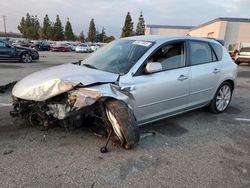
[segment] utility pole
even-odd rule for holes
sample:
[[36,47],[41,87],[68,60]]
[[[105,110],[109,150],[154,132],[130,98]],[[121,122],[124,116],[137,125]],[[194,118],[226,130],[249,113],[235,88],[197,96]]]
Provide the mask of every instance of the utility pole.
[[5,32],[5,36],[7,36],[6,29],[6,17],[8,16],[3,15],[2,18],[3,16],[4,28]]

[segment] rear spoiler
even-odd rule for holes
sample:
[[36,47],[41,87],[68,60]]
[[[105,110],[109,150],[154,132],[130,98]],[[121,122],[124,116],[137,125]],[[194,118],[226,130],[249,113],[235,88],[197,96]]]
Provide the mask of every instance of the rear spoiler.
[[207,38],[210,39],[214,40],[218,42],[219,42],[223,47],[225,43],[224,40],[213,38]]

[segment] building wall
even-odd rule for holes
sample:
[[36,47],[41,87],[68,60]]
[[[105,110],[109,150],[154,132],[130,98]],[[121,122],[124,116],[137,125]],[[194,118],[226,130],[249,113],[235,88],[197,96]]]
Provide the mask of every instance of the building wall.
[[165,28],[152,28],[146,27],[145,30],[145,35],[187,35],[189,31],[189,29],[181,29]]
[[145,35],[184,35],[188,34],[195,37],[207,37],[219,39],[224,40],[225,44],[225,46],[228,50],[229,45],[232,44],[237,44],[236,46],[240,43],[250,43],[250,21],[249,23],[245,22],[241,22],[221,21],[217,21],[207,25],[201,26],[200,27],[189,30],[190,29],[184,29],[162,28],[152,28],[146,27],[145,31]]
[[228,22],[226,30],[225,39],[224,37],[225,42],[225,46],[228,50],[228,46],[231,44],[238,44],[243,42],[244,43],[250,43],[250,23],[234,22]]
[[192,30],[189,31],[189,35],[197,37],[207,37],[220,39],[224,39],[226,31],[227,23],[226,21],[217,21],[219,22],[215,22],[208,25],[206,25],[202,27],[196,28]]

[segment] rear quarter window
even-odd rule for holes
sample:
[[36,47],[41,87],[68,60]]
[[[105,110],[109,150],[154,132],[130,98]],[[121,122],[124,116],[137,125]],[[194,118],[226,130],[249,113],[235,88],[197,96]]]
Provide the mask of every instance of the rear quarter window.
[[214,43],[210,43],[217,57],[218,61],[221,61],[222,60],[223,50],[222,46],[218,44]]

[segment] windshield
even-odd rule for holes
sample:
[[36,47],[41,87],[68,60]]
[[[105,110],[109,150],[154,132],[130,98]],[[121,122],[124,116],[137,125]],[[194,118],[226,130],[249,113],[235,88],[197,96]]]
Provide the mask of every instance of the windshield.
[[119,40],[113,42],[102,48],[93,54],[93,55],[86,59],[82,61],[82,65],[87,65],[90,67],[105,71],[110,72],[116,73],[122,75],[127,73],[130,69],[142,56],[152,45],[152,42],[141,41],[129,40]]
[[245,48],[241,48],[240,52],[250,52],[250,47],[243,47]]

